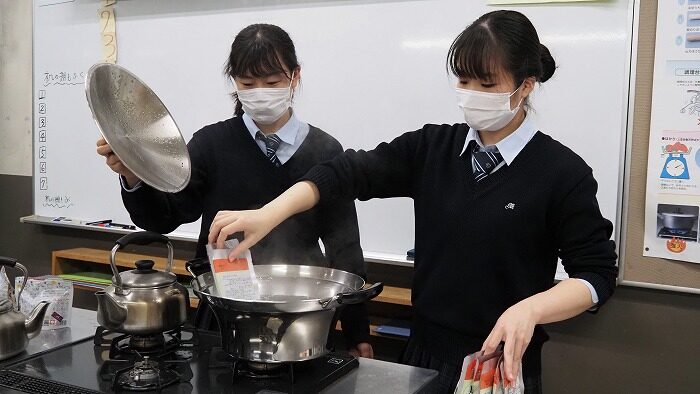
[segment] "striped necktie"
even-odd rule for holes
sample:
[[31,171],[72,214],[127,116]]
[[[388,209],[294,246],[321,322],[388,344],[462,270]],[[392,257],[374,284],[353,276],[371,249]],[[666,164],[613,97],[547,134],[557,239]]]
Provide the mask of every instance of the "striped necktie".
[[497,149],[494,151],[482,151],[479,146],[475,141],[471,141],[472,157],[472,166],[474,178],[478,182],[484,179],[495,170],[504,159]]
[[273,134],[266,136],[261,132],[259,130],[256,134],[256,139],[260,140],[264,142],[266,147],[266,155],[272,164],[273,163],[276,167],[280,167],[282,164],[276,154],[276,152],[280,145],[282,141],[277,135]]

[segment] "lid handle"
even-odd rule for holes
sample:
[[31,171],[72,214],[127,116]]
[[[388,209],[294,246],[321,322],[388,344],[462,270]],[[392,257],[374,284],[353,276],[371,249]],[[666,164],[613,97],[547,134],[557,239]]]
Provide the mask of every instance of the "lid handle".
[[142,273],[150,273],[155,271],[153,268],[155,264],[156,263],[152,260],[139,260],[135,263],[137,270],[137,272]]
[[121,277],[116,266],[116,254],[120,249],[125,247],[130,244],[145,245],[153,243],[161,243],[166,244],[168,251],[168,258],[166,268],[166,272],[172,272],[173,256],[173,248],[169,239],[165,236],[158,233],[147,231],[141,231],[128,234],[118,239],[111,252],[110,259],[110,264],[114,279],[115,287],[115,293],[119,295],[124,295]]

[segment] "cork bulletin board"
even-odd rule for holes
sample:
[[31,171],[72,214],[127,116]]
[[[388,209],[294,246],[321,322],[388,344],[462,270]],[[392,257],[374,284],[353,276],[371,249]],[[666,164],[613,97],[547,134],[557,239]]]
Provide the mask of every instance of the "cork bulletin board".
[[620,263],[620,284],[654,288],[700,294],[700,264],[648,257],[643,257],[644,241],[644,223],[648,151],[652,97],[652,87],[658,1],[654,0],[638,0],[638,26],[635,30],[637,41],[636,73],[633,77],[634,89],[631,129],[627,143],[625,200],[623,214],[623,232]]

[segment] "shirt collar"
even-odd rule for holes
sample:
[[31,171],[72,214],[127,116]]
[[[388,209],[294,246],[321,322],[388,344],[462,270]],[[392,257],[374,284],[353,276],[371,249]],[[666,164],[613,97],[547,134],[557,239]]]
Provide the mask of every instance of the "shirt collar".
[[[294,145],[301,124],[299,120],[295,115],[293,109],[290,118],[278,131],[274,133],[276,135],[284,142],[290,145]],[[242,119],[246,127],[254,140],[257,133],[260,129],[254,121],[249,115],[244,113]]]
[[[525,146],[532,138],[537,131],[537,130],[527,113],[525,118],[521,125],[513,132],[505,138],[497,143],[495,145],[507,165],[510,165]],[[461,156],[466,150],[468,145],[471,141],[475,141],[482,148],[486,148],[482,142],[477,131],[477,130],[470,128],[468,132],[464,146],[460,154]]]

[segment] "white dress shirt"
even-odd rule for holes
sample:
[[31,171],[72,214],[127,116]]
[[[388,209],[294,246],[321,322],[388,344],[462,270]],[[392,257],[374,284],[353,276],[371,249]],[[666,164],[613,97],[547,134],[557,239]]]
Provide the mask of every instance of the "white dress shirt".
[[[309,133],[310,127],[307,123],[300,121],[292,111],[290,119],[277,131],[274,134],[280,138],[281,142],[276,152],[277,157],[282,165],[286,163],[299,148]],[[244,113],[242,119],[251,136],[260,148],[263,153],[266,154],[267,149],[264,141],[255,138],[257,133],[260,129],[250,116]]]

